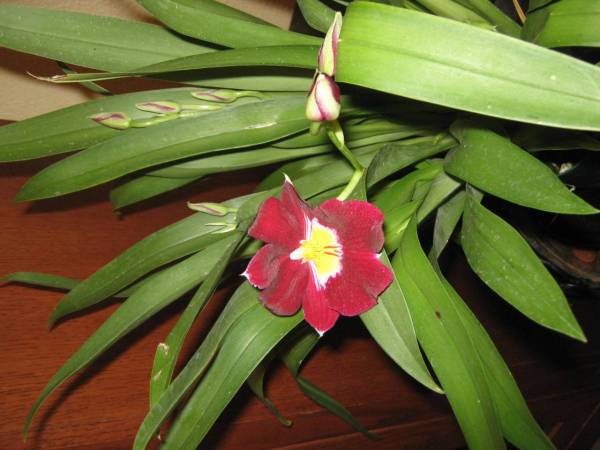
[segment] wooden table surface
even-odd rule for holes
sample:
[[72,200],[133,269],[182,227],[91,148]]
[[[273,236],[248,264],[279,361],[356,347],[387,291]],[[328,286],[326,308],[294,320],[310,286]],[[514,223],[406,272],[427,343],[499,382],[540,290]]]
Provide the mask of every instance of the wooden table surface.
[[[87,449],[118,450],[129,448],[148,405],[148,380],[156,346],[167,335],[182,308],[181,302],[169,307],[127,337],[85,371],[65,384],[45,404],[34,421],[27,444],[23,444],[20,433],[28,410],[52,374],[119,305],[109,301],[87,313],[62,322],[50,332],[46,327],[47,319],[62,293],[11,284],[0,287],[0,390],[3,402],[0,411],[0,449]],[[268,378],[268,394],[294,425],[284,429],[244,387],[210,433],[202,448],[213,449],[448,449],[461,447],[464,442],[444,397],[425,390],[396,367],[370,339],[358,320],[346,319],[319,346],[302,374],[347,406],[357,419],[384,439],[371,442],[303,396],[288,373],[277,365]],[[15,204],[12,199],[26,179],[49,162],[32,162],[0,166],[0,244],[0,276],[15,271],[42,271],[83,279],[141,238],[189,214],[184,202],[189,199],[219,201],[251,190],[257,179],[255,174],[221,176],[213,185],[200,184],[136,208],[119,217],[112,213],[105,188],[33,204]],[[598,444],[600,425],[600,303],[590,299],[574,300],[573,307],[590,341],[586,346],[532,325],[478,282],[461,257],[453,257],[448,269],[449,277],[486,326],[512,370],[535,415],[560,449],[588,449]],[[185,354],[189,355],[206,329],[207,317],[199,320],[187,342]],[[212,314],[218,309],[222,295],[212,303]]]

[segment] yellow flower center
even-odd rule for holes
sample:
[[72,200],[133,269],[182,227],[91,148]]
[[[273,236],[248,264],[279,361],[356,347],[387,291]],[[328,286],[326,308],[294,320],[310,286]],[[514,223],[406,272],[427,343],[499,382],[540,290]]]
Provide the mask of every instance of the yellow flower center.
[[317,287],[324,287],[328,279],[338,274],[341,269],[341,263],[342,249],[334,230],[320,224],[317,219],[313,219],[307,226],[307,236],[305,240],[300,241],[300,246],[290,254],[290,258],[294,260],[302,260],[302,263],[309,263],[317,282]]

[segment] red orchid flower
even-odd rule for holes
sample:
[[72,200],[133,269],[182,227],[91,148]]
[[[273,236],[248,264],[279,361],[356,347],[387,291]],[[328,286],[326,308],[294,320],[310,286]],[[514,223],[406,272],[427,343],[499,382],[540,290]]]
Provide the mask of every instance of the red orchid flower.
[[382,249],[384,238],[382,229],[383,215],[379,209],[365,201],[351,201],[329,200],[313,210],[301,199],[290,181],[286,180],[282,189],[281,200],[271,197],[263,203],[248,234],[266,243],[252,259],[243,275],[256,287],[261,289],[260,298],[264,305],[277,315],[291,315],[303,307],[305,319],[320,335],[332,328],[340,315],[351,316],[359,315],[376,305],[378,297],[392,281],[392,272],[379,261],[378,253]]

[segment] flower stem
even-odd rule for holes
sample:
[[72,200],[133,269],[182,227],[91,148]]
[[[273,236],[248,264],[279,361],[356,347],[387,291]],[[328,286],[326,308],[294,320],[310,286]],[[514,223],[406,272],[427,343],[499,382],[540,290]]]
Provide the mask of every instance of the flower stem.
[[355,189],[360,181],[363,175],[365,169],[364,168],[360,170],[355,170],[349,182],[341,193],[337,197],[337,199],[342,201],[346,200],[349,196]]
[[350,180],[342,192],[337,196],[338,200],[346,200],[350,194],[354,191],[363,176],[365,169],[356,157],[345,144],[345,140],[342,128],[337,120],[328,122],[328,136],[332,142],[336,147],[354,168],[354,172]]

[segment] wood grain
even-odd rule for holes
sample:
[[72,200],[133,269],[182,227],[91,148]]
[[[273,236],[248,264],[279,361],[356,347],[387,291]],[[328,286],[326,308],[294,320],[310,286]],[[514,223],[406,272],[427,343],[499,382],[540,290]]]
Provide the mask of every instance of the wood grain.
[[[34,422],[27,444],[22,442],[20,433],[26,414],[48,379],[118,305],[111,301],[60,324],[50,332],[45,323],[62,293],[10,284],[0,287],[0,350],[1,372],[0,449],[86,449],[119,450],[129,448],[147,407],[148,381],[156,344],[167,335],[183,305],[175,303],[126,338],[100,360],[65,385],[49,399]],[[362,423],[382,437],[381,441],[370,441],[304,397],[289,374],[281,366],[275,366],[268,378],[268,393],[283,413],[295,423],[291,428],[283,428],[251,394],[243,388],[211,432],[202,448],[212,449],[457,449],[464,443],[445,398],[425,390],[398,369],[369,338],[358,320],[347,319],[323,341],[303,372],[305,376],[347,406]],[[258,176],[249,172],[220,177],[215,184],[200,184],[136,208],[121,217],[114,215],[106,199],[107,187],[35,204],[15,204],[11,200],[26,179],[49,162],[45,161],[0,166],[0,193],[1,240],[0,275],[22,270],[48,272],[84,278],[144,236],[189,214],[184,202],[189,199],[218,201],[251,190]],[[486,326],[513,371],[536,417],[560,448],[589,449],[599,437],[600,371],[599,303],[585,298],[572,303],[591,343],[582,345],[532,325],[480,284],[461,258],[452,256],[448,269],[449,277]],[[185,351],[188,356],[200,340],[227,293],[227,288],[215,297],[207,314],[196,323]]]

